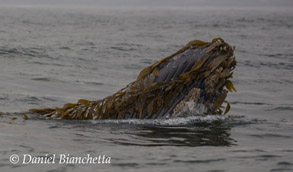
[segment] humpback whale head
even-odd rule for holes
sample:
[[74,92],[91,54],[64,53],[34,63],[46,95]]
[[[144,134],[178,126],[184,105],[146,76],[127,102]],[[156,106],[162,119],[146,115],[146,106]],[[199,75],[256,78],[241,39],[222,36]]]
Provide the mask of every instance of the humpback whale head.
[[[232,77],[232,72],[235,67],[236,63],[233,53],[235,47],[233,47],[220,38],[216,38],[210,43],[197,40],[189,42],[187,45],[172,55],[142,70],[138,76],[136,81],[128,85],[123,91],[131,95],[138,95],[135,103],[137,107],[137,112],[136,116],[139,118],[161,118],[179,116],[193,114],[222,114],[223,111],[221,107],[227,95],[228,91],[236,91],[231,81],[228,79]],[[225,113],[231,108],[227,101],[227,107]]]
[[216,38],[209,42],[205,42],[197,40],[190,42],[177,52],[169,56],[142,70],[135,81],[131,83],[116,93],[101,100],[95,101],[79,100],[78,104],[67,104],[62,108],[39,110],[33,110],[30,112],[42,113],[49,117],[56,117],[66,119],[122,119],[135,118],[142,119],[165,118],[194,114],[200,115],[209,114],[221,114],[229,111],[230,107],[228,101],[225,112],[222,105],[227,95],[228,91],[236,91],[231,81],[229,80],[232,76],[236,63],[233,53],[235,47],[233,47],[220,38]]

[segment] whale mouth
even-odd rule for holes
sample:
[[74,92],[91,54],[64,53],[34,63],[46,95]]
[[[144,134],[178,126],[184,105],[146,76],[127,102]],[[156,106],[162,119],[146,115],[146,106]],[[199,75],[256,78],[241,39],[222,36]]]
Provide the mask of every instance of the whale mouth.
[[[204,42],[197,40],[189,42],[186,46],[171,56],[167,57],[143,70],[139,75],[136,82],[126,87],[128,92],[138,93],[142,90],[155,90],[145,94],[155,95],[150,99],[146,99],[145,103],[150,101],[146,110],[141,112],[142,118],[164,118],[187,115],[223,114],[222,105],[227,95],[228,91],[236,91],[231,81],[228,79],[232,77],[236,64],[236,61],[233,53],[235,48],[227,43],[221,38],[214,38],[211,43]],[[158,107],[154,107],[158,102],[152,103],[152,101],[156,100],[156,96],[163,100],[166,106],[158,111]],[[224,113],[228,112],[230,108],[230,104],[227,101],[227,106]],[[157,108],[157,110],[153,113],[154,108]]]
[[[231,80],[229,80],[233,75],[233,71],[237,63],[235,59],[234,52],[235,46],[231,46],[220,38],[216,38],[210,43],[202,47],[198,47],[200,51],[204,52],[202,56],[196,60],[191,70],[186,73],[182,74],[182,76],[192,78],[192,83],[183,90],[178,97],[178,99],[173,100],[172,112],[170,113],[171,117],[178,116],[200,115],[213,114],[226,114],[230,109],[230,104],[225,100],[228,92],[237,92]],[[227,105],[225,109],[222,105],[225,101]]]
[[220,38],[215,38],[210,43],[197,40],[189,42],[187,45],[175,53],[142,70],[135,81],[131,83],[116,93],[101,100],[95,101],[90,101],[82,99],[76,104],[66,104],[63,108],[45,109],[32,109],[31,112],[44,114],[47,118],[78,119],[127,119],[132,118],[145,119],[166,118],[180,116],[193,113],[201,115],[210,114],[221,114],[229,112],[230,106],[228,102],[225,112],[222,105],[227,95],[228,91],[236,91],[232,83],[229,79],[232,77],[236,64],[235,58],[233,54],[234,48]]

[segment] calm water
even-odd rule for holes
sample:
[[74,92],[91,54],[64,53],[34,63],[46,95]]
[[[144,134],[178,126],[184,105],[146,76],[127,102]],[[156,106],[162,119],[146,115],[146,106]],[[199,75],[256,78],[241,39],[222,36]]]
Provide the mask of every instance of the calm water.
[[[211,8],[177,9],[109,9],[105,10],[90,8],[79,9],[49,8],[28,8],[0,7],[0,112],[21,112],[31,108],[63,106],[66,102],[75,102],[80,98],[97,100],[113,93],[135,79],[141,69],[173,53],[190,40],[197,39],[208,41],[215,37],[221,37],[229,43],[237,47],[235,53],[238,64],[234,74],[234,84],[238,92],[229,95],[227,99],[231,104],[232,108],[228,116],[191,117],[167,120],[77,121],[49,120],[24,120],[20,118],[12,120],[10,116],[0,116],[0,171],[109,171],[197,171],[201,172],[268,171],[293,171],[293,76],[293,11],[284,9],[215,9]],[[87,165],[42,164],[36,165],[11,164],[9,160],[10,155],[30,154],[34,156],[42,156],[62,153],[76,156],[97,155],[104,155],[112,157],[111,164]]]

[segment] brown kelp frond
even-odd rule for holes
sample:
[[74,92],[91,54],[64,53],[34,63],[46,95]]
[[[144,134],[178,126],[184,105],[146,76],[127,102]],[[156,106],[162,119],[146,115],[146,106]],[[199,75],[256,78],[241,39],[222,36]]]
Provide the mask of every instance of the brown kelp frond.
[[57,109],[51,108],[45,108],[43,109],[31,109],[28,111],[32,113],[45,114],[50,113],[56,110]]
[[[75,104],[65,104],[62,108],[48,109],[35,109],[29,110],[33,113],[37,113],[42,114],[49,118],[72,119],[107,119],[146,118],[156,118],[168,116],[173,117],[185,108],[187,102],[193,102],[197,104],[204,104],[207,108],[206,113],[219,114],[223,113],[222,106],[228,92],[224,86],[230,91],[236,91],[231,81],[227,79],[232,78],[232,71],[235,67],[236,63],[233,53],[233,47],[230,46],[220,38],[216,38],[210,43],[197,40],[191,42],[175,53],[142,70],[135,81],[131,83],[116,93],[101,100],[95,101],[90,101],[82,99]],[[228,102],[225,113],[229,112],[230,106]],[[167,68],[170,63],[174,65],[172,68]]]

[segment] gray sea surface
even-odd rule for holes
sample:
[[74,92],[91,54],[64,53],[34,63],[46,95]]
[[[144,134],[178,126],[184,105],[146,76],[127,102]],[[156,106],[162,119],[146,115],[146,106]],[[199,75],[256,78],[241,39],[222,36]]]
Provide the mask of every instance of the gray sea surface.
[[[0,10],[0,112],[22,112],[32,108],[60,107],[69,102],[76,102],[80,99],[98,100],[114,93],[135,79],[140,70],[171,54],[182,47],[188,42],[195,39],[210,41],[216,37],[221,37],[231,45],[236,45],[235,55],[238,63],[232,80],[238,92],[229,94],[227,98],[231,105],[231,111],[225,116],[215,116],[179,118],[162,120],[125,120],[87,121],[55,120],[26,120],[19,118],[12,120],[12,116],[6,115],[0,116],[0,172],[65,171],[152,171],[165,172],[169,171],[228,172],[268,171],[281,172],[293,171],[293,19],[293,10],[286,8],[210,8],[206,7],[182,8],[74,8],[14,7],[2,6]],[[105,155],[111,158],[111,164],[21,164],[23,153],[40,157],[63,154],[84,157],[88,154],[92,156]],[[20,156],[20,162],[14,165],[10,162],[12,153]]]

